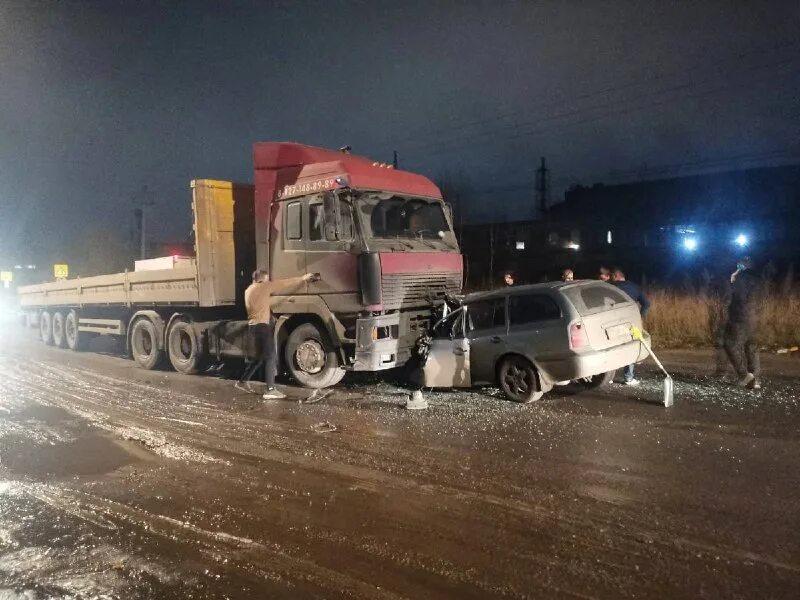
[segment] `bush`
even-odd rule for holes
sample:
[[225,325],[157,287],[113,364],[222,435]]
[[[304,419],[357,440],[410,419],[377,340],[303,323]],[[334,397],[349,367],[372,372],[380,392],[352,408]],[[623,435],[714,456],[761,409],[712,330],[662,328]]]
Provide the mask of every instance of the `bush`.
[[[715,345],[721,337],[726,317],[726,302],[719,295],[702,290],[687,289],[683,291],[657,289],[648,291],[652,306],[644,327],[651,333],[655,346],[660,348],[705,347]],[[757,299],[758,324],[757,331],[760,345],[771,348],[788,347],[800,344],[800,291],[792,285],[775,285],[764,283]]]

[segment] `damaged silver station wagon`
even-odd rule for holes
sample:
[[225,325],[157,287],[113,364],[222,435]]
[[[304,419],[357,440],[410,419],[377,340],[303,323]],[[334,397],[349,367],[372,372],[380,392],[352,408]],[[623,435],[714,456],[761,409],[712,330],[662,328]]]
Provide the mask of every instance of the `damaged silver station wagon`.
[[615,286],[600,281],[577,281],[529,285],[467,295],[462,305],[438,320],[427,343],[423,366],[416,376],[423,387],[456,388],[485,384],[497,384],[509,399],[520,402],[536,401],[556,385],[565,385],[574,381],[592,389],[611,382],[617,370],[627,365],[644,360],[648,354],[640,341],[632,339],[631,327],[641,328],[641,317],[637,303]]

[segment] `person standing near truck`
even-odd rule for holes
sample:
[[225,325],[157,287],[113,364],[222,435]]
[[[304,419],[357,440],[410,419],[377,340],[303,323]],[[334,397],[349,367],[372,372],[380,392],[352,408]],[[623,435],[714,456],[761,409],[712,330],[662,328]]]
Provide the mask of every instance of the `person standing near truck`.
[[752,260],[748,257],[743,257],[737,265],[737,269],[731,276],[731,296],[728,308],[728,320],[723,336],[723,343],[726,353],[738,376],[738,386],[756,389],[762,388],[759,380],[760,370],[760,362],[755,333],[756,319],[755,302],[759,281],[752,268]]
[[[626,279],[623,269],[616,267],[611,274],[611,279],[614,284],[634,300],[639,306],[642,319],[644,319],[650,307],[650,302],[639,285]],[[639,383],[634,374],[635,364],[631,364],[624,368],[623,375],[625,385],[637,386]]]
[[308,273],[298,277],[269,281],[267,272],[259,269],[253,272],[252,276],[253,282],[245,291],[244,298],[249,321],[249,327],[259,349],[259,357],[250,365],[235,386],[241,390],[263,364],[265,368],[265,377],[266,389],[262,397],[266,399],[278,399],[287,397],[274,386],[277,369],[277,352],[271,310],[271,296],[277,292],[288,290],[297,287],[303,283],[315,280],[316,276]]

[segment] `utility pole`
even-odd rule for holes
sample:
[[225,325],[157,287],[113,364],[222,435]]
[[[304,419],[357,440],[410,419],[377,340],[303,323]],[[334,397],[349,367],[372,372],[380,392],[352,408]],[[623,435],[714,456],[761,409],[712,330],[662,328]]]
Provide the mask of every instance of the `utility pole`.
[[398,154],[397,150],[394,150],[393,153],[393,165],[394,169],[397,169],[398,167]]
[[540,213],[540,217],[544,217],[549,203],[550,179],[550,175],[549,170],[546,166],[545,158],[541,157],[540,167],[536,171],[535,185],[536,197],[536,205]]

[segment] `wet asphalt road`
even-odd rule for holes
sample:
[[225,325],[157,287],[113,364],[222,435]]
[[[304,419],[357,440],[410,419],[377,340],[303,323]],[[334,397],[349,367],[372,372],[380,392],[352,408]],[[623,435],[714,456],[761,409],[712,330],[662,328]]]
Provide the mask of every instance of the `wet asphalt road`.
[[496,391],[428,393],[428,411],[404,411],[402,390],[386,383],[350,382],[317,403],[299,403],[308,392],[286,387],[290,400],[268,402],[234,391],[229,380],[140,370],[118,356],[44,348],[28,330],[4,327],[0,335],[0,598],[488,598],[792,598],[800,587],[800,435],[800,358],[769,357],[765,390],[754,395],[708,379],[709,355],[699,352],[666,355],[676,374],[676,406],[667,410],[659,405],[660,380],[651,370],[638,390],[614,385],[598,393],[553,393],[535,405],[519,406],[501,399]]

